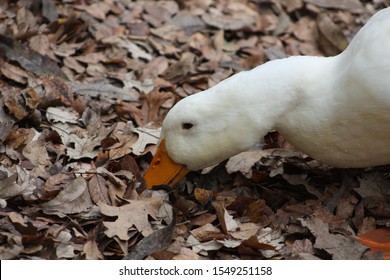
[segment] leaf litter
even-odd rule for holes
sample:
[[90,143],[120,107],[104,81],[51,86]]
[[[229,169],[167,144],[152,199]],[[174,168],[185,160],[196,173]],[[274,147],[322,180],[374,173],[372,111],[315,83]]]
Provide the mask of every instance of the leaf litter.
[[[202,172],[192,172],[173,190],[146,191],[142,177],[156,149],[164,117],[170,108],[182,98],[214,85],[234,73],[252,68],[269,60],[294,55],[334,55],[342,51],[353,36],[374,12],[389,5],[388,1],[329,0],[211,1],[66,1],[48,0],[34,6],[27,1],[3,1],[0,5],[0,237],[0,259],[328,259],[367,259],[388,257],[388,251],[383,251],[366,241],[373,231],[379,239],[390,225],[389,166],[364,170],[339,170],[321,164],[295,150],[276,131],[266,135],[264,150],[245,152]],[[356,240],[374,249],[370,251]]]

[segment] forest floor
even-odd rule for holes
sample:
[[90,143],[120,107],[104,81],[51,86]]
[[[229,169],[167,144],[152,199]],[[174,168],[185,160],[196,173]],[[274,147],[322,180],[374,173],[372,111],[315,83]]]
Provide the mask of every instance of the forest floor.
[[264,150],[241,153],[211,169],[190,173],[176,188],[169,190],[147,190],[142,177],[156,149],[163,119],[170,108],[182,98],[208,88],[237,72],[250,69],[267,61],[294,55],[335,55],[343,51],[356,33],[375,12],[390,5],[389,1],[327,0],[240,0],[137,1],[111,0],[99,1],[89,0],[20,0],[0,2],[0,259],[221,259],[368,259],[381,257],[356,241],[357,236],[390,225],[390,186],[388,166],[367,169],[341,170],[324,165],[298,152],[276,132],[266,135]]

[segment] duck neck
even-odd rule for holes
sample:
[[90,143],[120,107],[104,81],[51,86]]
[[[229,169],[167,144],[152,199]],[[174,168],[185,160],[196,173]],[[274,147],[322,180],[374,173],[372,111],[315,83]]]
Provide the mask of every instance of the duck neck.
[[[288,58],[268,62],[252,70],[239,73],[226,80],[225,84],[223,85],[232,105],[230,109],[232,114],[236,116],[235,120],[230,120],[238,126],[244,122],[246,131],[244,132],[252,143],[253,146],[260,141],[270,130],[283,130],[283,119],[286,119],[290,113],[297,110],[296,108],[307,99],[315,96],[319,97],[327,92],[332,83],[328,79],[333,68],[335,57],[328,58],[320,57],[296,56]],[[244,150],[249,147],[243,147]]]

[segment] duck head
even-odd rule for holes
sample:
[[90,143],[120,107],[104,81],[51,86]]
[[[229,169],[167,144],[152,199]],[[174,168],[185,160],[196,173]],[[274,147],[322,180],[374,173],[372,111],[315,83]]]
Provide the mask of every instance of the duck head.
[[[243,106],[237,106],[238,103],[243,103],[243,97],[235,91],[239,90],[228,79],[214,87],[183,99],[170,110],[163,123],[160,143],[156,153],[144,177],[148,188],[159,185],[166,185],[173,186],[190,171],[199,170],[221,162],[238,153],[249,149],[259,142],[269,129],[269,125],[259,132],[258,121],[251,120],[252,114],[242,110]],[[262,122],[263,125],[268,122]]]

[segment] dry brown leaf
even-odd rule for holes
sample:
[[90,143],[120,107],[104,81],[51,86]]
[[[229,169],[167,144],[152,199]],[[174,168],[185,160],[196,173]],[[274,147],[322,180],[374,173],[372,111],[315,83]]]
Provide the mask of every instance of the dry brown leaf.
[[56,8],[56,4],[54,0],[42,0],[42,14],[49,22],[53,22],[58,19],[58,14]]
[[115,129],[112,134],[117,140],[118,142],[109,147],[110,155],[111,159],[116,159],[121,158],[126,155],[132,153],[136,155],[141,155],[148,151],[146,148],[149,145],[153,145],[157,144],[159,140],[159,136],[161,132],[161,128],[154,129],[145,127],[141,127],[135,128],[133,124],[129,122],[128,124],[122,123],[118,123],[115,127]]
[[117,197],[123,198],[128,187],[127,187],[126,183],[119,178],[112,172],[103,167],[99,167],[96,169],[96,173],[101,175],[107,178],[106,184],[108,185],[108,194],[110,198],[111,204],[116,205],[115,203],[117,199]]
[[30,129],[18,128],[20,129],[15,129],[9,132],[6,139],[5,139],[4,143],[15,150],[19,148],[24,144],[32,139],[32,136],[35,136],[35,131]]
[[[204,22],[198,15],[194,14],[193,15],[190,11],[184,10],[179,10],[177,14],[172,18],[169,21],[170,24],[181,27],[184,31],[186,35],[190,35],[199,31],[204,30],[206,26]],[[196,5],[196,3],[193,4]]]
[[196,200],[201,204],[207,203],[207,202],[216,197],[217,194],[214,192],[201,188],[195,188],[194,191],[194,195]]
[[318,260],[319,258],[314,255],[315,253],[313,247],[313,245],[310,240],[306,239],[302,240],[295,240],[292,246],[292,254],[293,256],[297,256],[297,258],[305,260]]
[[28,79],[30,75],[28,72],[18,67],[8,63],[4,61],[0,61],[0,72],[6,77],[14,81],[15,82],[22,84],[27,84]]
[[369,173],[362,174],[361,178],[359,178],[360,186],[361,187],[353,189],[358,193],[358,194],[364,198],[368,197],[373,196],[379,197],[385,199],[390,193],[390,182],[385,176],[383,173],[375,172],[371,172]]
[[226,235],[227,234],[231,231],[236,231],[239,226],[239,224],[233,218],[233,216],[228,213],[224,206],[224,202],[218,201],[213,201],[212,204],[215,209],[220,223],[223,231]]
[[56,241],[60,242],[56,248],[56,255],[58,259],[74,258],[75,254],[74,252],[75,248],[73,242],[71,242],[72,235],[67,230],[63,230],[59,232],[59,233],[56,237]]
[[98,247],[98,245],[95,240],[88,240],[84,245],[83,249],[83,253],[86,255],[86,259],[89,260],[93,260],[104,259],[104,257],[100,251]]
[[303,1],[301,0],[290,0],[288,1],[283,1],[282,3],[286,8],[287,12],[289,12],[289,13],[299,9],[303,7]]
[[80,177],[77,177],[64,186],[64,189],[53,199],[40,205],[45,212],[50,213],[57,212],[56,214],[60,213],[67,214],[78,213],[86,211],[92,207],[92,201],[87,188],[87,184],[84,178]]
[[212,43],[207,36],[199,32],[198,32],[194,34],[189,38],[189,46],[194,49],[199,51],[205,58],[211,61],[219,61],[222,57],[221,53],[216,50],[212,45]]
[[17,223],[24,227],[27,227],[27,225],[24,220],[22,215],[19,215],[21,214],[14,212],[12,212],[8,214],[8,216],[11,222],[13,223]]
[[5,109],[3,100],[1,98],[0,100],[0,142],[4,142],[9,136],[9,135],[13,130],[13,126],[15,122],[12,117],[7,114],[4,109]]
[[151,62],[147,64],[147,65],[143,71],[141,76],[140,79],[144,81],[148,79],[155,79],[167,70],[169,65],[169,62],[167,58],[163,56],[159,56],[151,60]]
[[260,229],[260,227],[258,224],[252,223],[243,223],[239,225],[239,227],[232,231],[229,231],[229,235],[238,240],[246,240],[253,236],[255,236]]
[[243,216],[248,216],[252,222],[256,223],[260,223],[264,226],[268,225],[266,213],[266,204],[264,200],[260,199],[261,200],[256,200],[250,203],[245,209],[243,213]]
[[[34,88],[41,96],[41,100],[40,107],[45,108],[49,107],[53,105],[62,105],[71,106],[74,101],[74,96],[69,87],[63,80],[53,77],[48,77],[44,76],[39,78],[39,84]],[[44,91],[43,91],[38,88],[43,85]]]
[[105,20],[106,16],[106,14],[110,11],[111,7],[108,3],[104,2],[100,2],[85,6],[85,11],[86,11],[90,14],[97,19],[101,20]]
[[174,100],[175,98],[173,94],[168,92],[161,92],[156,89],[146,95],[142,96],[142,100],[146,100],[145,101],[142,107],[142,114],[143,118],[141,123],[139,123],[140,127],[150,122],[161,123],[162,123],[163,116],[162,116],[161,112],[161,108],[164,103]]
[[257,163],[263,166],[267,166],[271,168],[270,176],[272,177],[284,173],[283,167],[283,163],[290,158],[296,158],[301,159],[305,157],[303,154],[291,150],[281,149],[268,149],[264,150],[257,150],[244,152],[234,156],[230,158],[226,164],[226,168],[228,173],[239,172],[248,178],[252,178],[252,167]]
[[261,150],[259,151],[250,151],[241,153],[230,158],[226,164],[226,168],[229,174],[236,172],[239,172],[245,176],[245,177],[250,178],[252,177],[252,168],[256,162],[260,160],[263,156],[267,156],[269,155],[269,151],[265,150]]
[[107,183],[103,176],[102,176],[98,174],[94,174],[89,181],[88,184],[89,193],[90,193],[92,201],[96,204],[100,201],[101,201],[108,205],[112,205],[108,195],[108,188]]
[[128,240],[129,238],[128,231],[134,226],[143,236],[147,236],[153,232],[151,225],[148,219],[149,216],[156,220],[159,208],[163,205],[162,199],[152,198],[151,199],[139,200],[133,200],[129,201],[129,204],[119,207],[109,206],[99,201],[98,205],[102,214],[112,217],[117,217],[117,221],[111,222],[105,221],[103,223],[106,228],[105,233],[108,237],[116,236],[122,240]]
[[217,219],[217,216],[214,214],[206,213],[199,216],[197,216],[191,219],[191,224],[198,226],[203,226],[207,224],[211,224],[213,222]]
[[304,2],[311,3],[320,7],[327,8],[339,9],[354,10],[360,10],[362,9],[362,5],[360,1],[358,0],[304,0]]
[[149,61],[152,59],[152,55],[148,53],[145,51],[135,43],[134,43],[130,40],[124,39],[126,38],[121,38],[117,36],[112,36],[110,37],[102,39],[103,43],[115,45],[128,50],[132,57],[136,59],[140,59],[144,60]]
[[70,69],[74,71],[78,74],[84,73],[86,70],[87,69],[74,58],[72,57],[67,57],[65,58],[64,59],[64,65]]
[[327,56],[333,56],[338,54],[345,50],[349,43],[347,39],[340,28],[325,14],[322,13],[318,16],[317,21],[319,33],[319,46],[322,50]]
[[259,252],[257,251],[262,250],[275,250],[275,247],[271,245],[259,242],[258,237],[254,235],[248,238],[249,239],[244,240],[238,249],[241,254],[247,254],[254,255],[258,255]]
[[101,224],[99,224],[88,232],[88,234],[81,234],[80,238],[84,239],[86,235],[88,236],[86,241],[84,244],[83,249],[83,253],[84,253],[87,260],[91,260],[104,259],[104,257],[101,250],[103,248],[99,248],[99,244],[97,240],[99,234],[102,227]]
[[49,174],[48,172],[50,167],[52,166],[51,160],[47,150],[45,141],[41,136],[39,139],[30,142],[23,148],[22,153],[24,157],[28,159],[34,168],[30,174],[38,177],[47,178]]
[[359,236],[364,234],[375,230],[376,228],[376,220],[372,217],[364,217],[360,225],[359,226],[358,234],[357,235]]
[[353,197],[346,196],[341,198],[337,206],[336,215],[343,218],[348,219],[353,216],[353,214],[355,210],[357,202],[357,198]]
[[200,258],[198,254],[197,254],[192,250],[188,248],[181,248],[179,253],[172,258],[174,260],[199,260]]
[[48,107],[46,113],[46,117],[49,121],[54,122],[68,123],[77,124],[79,120],[80,117],[78,113],[70,108],[66,107]]
[[176,2],[172,1],[159,1],[157,2],[146,2],[145,7],[146,14],[144,14],[143,18],[149,22],[152,26],[156,27],[160,26],[174,15],[178,10],[178,5]]
[[132,131],[137,134],[138,134],[138,138],[136,142],[131,145],[132,150],[131,152],[136,155],[138,156],[144,153],[146,148],[146,146],[151,144],[153,145],[158,143],[159,141],[159,137],[161,133],[161,128],[156,129],[152,129],[144,127],[142,128],[136,128]]
[[36,23],[37,25],[36,19],[33,14],[32,11],[24,7],[23,7],[19,9],[16,15],[16,19],[18,24],[22,27],[24,27],[23,30],[25,32],[32,29],[36,28]]
[[[10,38],[0,34],[0,46],[4,53],[6,58],[10,61],[16,62],[25,70],[34,74],[38,76],[48,76],[52,77],[56,76],[61,78],[65,78],[62,72],[58,66],[55,61],[51,60],[48,56],[42,55],[37,52],[33,50],[25,44],[18,41],[13,38]],[[29,74],[30,76],[34,75]]]
[[220,29],[231,30],[238,30],[248,28],[255,29],[257,21],[259,16],[256,12],[246,5],[242,3],[234,2],[230,2],[226,7],[224,13],[217,9],[211,8],[209,9],[208,13],[202,14],[202,18],[207,24]]
[[168,213],[172,218],[168,225],[155,231],[146,237],[137,244],[127,256],[122,259],[128,259],[132,260],[137,259],[142,259],[149,255],[157,252],[161,252],[167,248],[171,244],[172,238],[176,224],[176,218],[177,212],[172,208],[170,208],[170,213]]
[[363,253],[366,249],[351,238],[344,236],[340,234],[331,234],[329,231],[329,225],[325,223],[320,219],[314,217],[302,220],[302,225],[307,226],[316,238],[315,242],[314,247],[318,249],[323,249],[332,255],[333,259],[339,259],[343,260],[350,259],[360,259]]
[[[90,158],[94,158],[99,154],[98,147],[100,146],[102,139],[104,139],[110,131],[110,130],[103,127],[96,129],[92,127],[87,130],[83,129],[79,126],[75,124],[69,123],[56,122],[53,128],[60,136],[62,141],[66,147],[66,152],[69,157],[73,159]],[[73,118],[72,114],[67,116],[72,120]],[[57,118],[57,120],[63,120]]]
[[35,182],[36,181],[27,171],[23,169],[18,165],[8,168],[0,165],[1,176],[2,178],[0,181],[0,199],[6,199],[14,197],[21,195],[26,197],[26,199],[32,199],[31,196],[36,187]]
[[187,240],[186,245],[188,247],[192,247],[192,250],[196,253],[202,255],[206,255],[206,257],[208,253],[206,252],[211,251],[215,251],[221,249],[224,245],[217,241],[218,240],[213,240],[206,242],[202,243],[197,240],[193,235],[190,235]]
[[192,232],[191,233],[198,241],[202,242],[206,242],[215,239],[223,239],[226,235],[219,229],[215,226],[209,223],[194,229],[190,231]]
[[50,50],[50,44],[49,40],[46,35],[42,34],[41,34],[34,36],[30,39],[29,44],[30,48],[42,55],[48,55],[48,54]]
[[316,41],[316,39],[317,31],[315,22],[309,17],[305,17],[301,17],[295,25],[294,28],[294,34],[299,40],[303,41],[307,41],[312,43]]
[[3,241],[1,245],[0,246],[0,258],[3,260],[9,260],[13,259],[19,255],[23,251],[24,247],[22,243],[22,237],[15,234],[8,233],[3,231],[0,235],[2,237]]
[[301,185],[305,186],[306,190],[311,194],[315,195],[316,197],[321,198],[323,197],[323,195],[316,187],[311,184],[307,177],[307,174],[291,174],[283,173],[282,176],[288,183],[294,186]]

